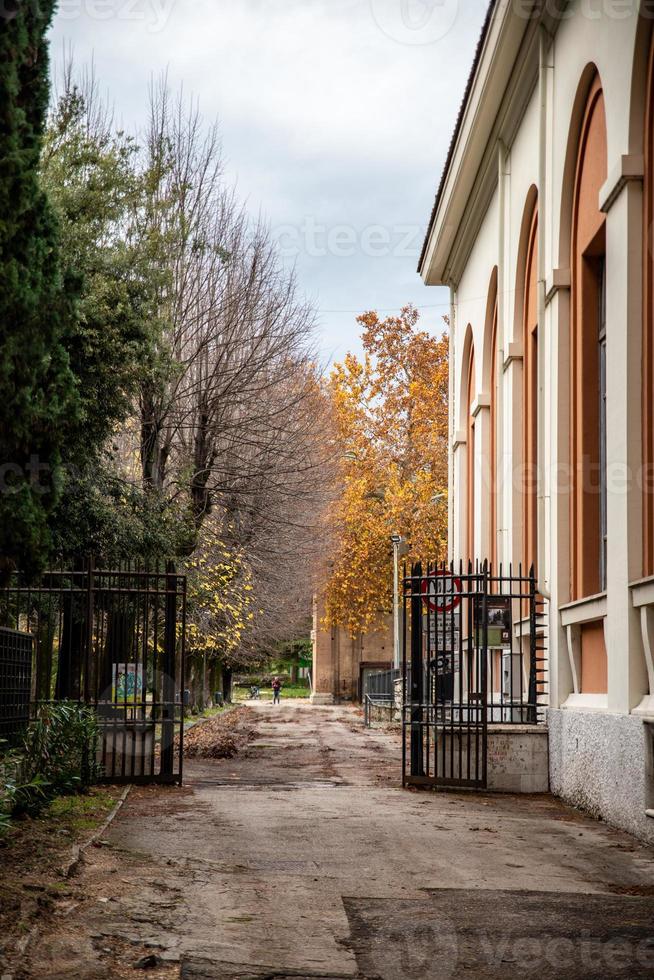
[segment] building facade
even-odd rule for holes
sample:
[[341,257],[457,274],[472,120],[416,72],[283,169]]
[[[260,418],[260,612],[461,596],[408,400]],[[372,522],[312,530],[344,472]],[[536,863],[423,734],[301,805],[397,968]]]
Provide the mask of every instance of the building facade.
[[312,700],[313,704],[331,704],[341,701],[355,701],[361,698],[366,673],[388,670],[393,667],[393,626],[391,617],[383,617],[381,629],[358,637],[351,637],[346,629],[325,624],[324,602],[318,595],[314,599],[312,642],[313,647]]
[[490,7],[429,227],[419,271],[427,285],[449,285],[451,297],[450,462],[450,557],[536,566],[540,594],[548,601],[548,711],[551,789],[560,796],[645,839],[654,841],[654,122],[654,8],[645,2],[527,2],[496,0]]

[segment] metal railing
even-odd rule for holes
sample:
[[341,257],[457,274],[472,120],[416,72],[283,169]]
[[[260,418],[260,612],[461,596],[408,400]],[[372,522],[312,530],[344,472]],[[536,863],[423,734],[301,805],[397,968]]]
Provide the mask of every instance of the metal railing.
[[33,638],[30,634],[0,627],[0,739],[7,740],[14,739],[22,733],[29,723],[30,718],[33,644]]
[[402,678],[402,669],[391,669],[365,675],[363,689],[364,718],[366,727],[371,727],[375,714],[381,714],[391,721],[396,711],[400,711],[401,703],[396,705],[396,695],[395,690],[396,682]]
[[0,590],[0,627],[8,635],[29,637],[29,666],[23,665],[21,676],[6,680],[15,715],[27,700],[31,719],[37,716],[41,706],[64,701],[84,704],[94,709],[100,729],[98,762],[106,782],[181,782],[183,751],[183,692],[185,684],[186,580],[170,565],[152,568],[128,565],[110,569],[99,568],[89,561],[73,569],[61,568],[46,571],[36,580],[27,581],[15,574]]

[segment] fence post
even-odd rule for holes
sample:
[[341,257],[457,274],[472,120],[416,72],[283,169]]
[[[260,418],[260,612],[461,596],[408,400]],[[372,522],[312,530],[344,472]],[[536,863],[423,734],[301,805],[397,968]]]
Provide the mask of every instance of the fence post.
[[529,610],[530,632],[530,660],[528,698],[528,724],[537,724],[537,635],[536,612],[536,593],[537,589],[534,564],[531,565],[529,577],[530,606]]
[[89,557],[87,561],[86,634],[86,642],[84,672],[84,700],[87,705],[93,700],[92,671],[92,659],[94,628],[94,557]]
[[176,640],[177,610],[177,582],[174,563],[168,562],[166,568],[166,584],[163,671],[162,695],[163,697],[162,714],[161,761],[161,775],[172,776],[174,771],[174,744],[175,688]]
[[411,741],[411,777],[424,777],[423,738],[422,724],[423,720],[423,672],[422,649],[422,565],[418,564],[413,568],[411,582]]

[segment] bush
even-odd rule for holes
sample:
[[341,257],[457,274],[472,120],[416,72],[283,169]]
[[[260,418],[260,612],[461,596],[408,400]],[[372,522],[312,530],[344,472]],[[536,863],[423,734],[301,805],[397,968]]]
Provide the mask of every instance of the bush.
[[279,677],[283,685],[289,685],[291,682],[291,677],[289,673],[275,672],[270,673],[247,675],[239,675],[234,678],[234,686],[248,688],[252,686],[257,686],[263,689],[270,687],[275,676]]
[[30,725],[19,748],[5,752],[0,761],[0,833],[7,829],[11,817],[25,814],[35,817],[54,797],[83,792],[98,778],[99,772],[96,756],[99,733],[96,717],[92,710],[78,704],[62,703],[42,708],[36,721]]

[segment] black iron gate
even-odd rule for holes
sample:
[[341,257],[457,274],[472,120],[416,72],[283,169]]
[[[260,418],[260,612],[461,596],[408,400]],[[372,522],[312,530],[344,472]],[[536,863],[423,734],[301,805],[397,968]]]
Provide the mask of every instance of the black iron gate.
[[407,785],[483,789],[487,786],[489,724],[535,724],[538,718],[539,700],[545,692],[545,662],[538,655],[543,631],[533,570],[527,575],[509,570],[495,575],[489,565],[464,570],[462,565],[414,565],[409,574],[405,571],[403,597],[404,616],[403,645],[403,784]]
[[186,579],[170,564],[160,570],[128,566],[106,570],[89,563],[76,568],[48,571],[36,582],[26,583],[17,575],[0,593],[0,626],[32,637],[30,716],[35,717],[43,705],[65,701],[87,705],[95,711],[100,731],[98,759],[105,782],[181,782],[183,769],[183,696],[185,671]]

